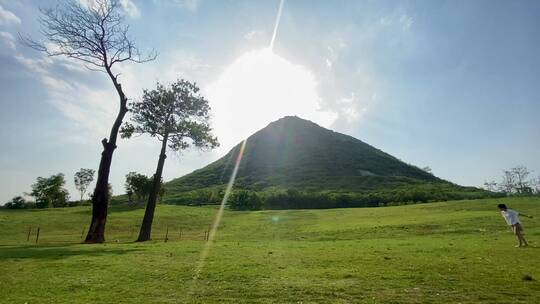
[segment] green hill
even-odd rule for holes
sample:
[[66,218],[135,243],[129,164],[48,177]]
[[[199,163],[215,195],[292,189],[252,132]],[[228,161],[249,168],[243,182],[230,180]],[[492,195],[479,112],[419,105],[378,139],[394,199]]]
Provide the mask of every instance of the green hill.
[[[417,201],[440,200],[482,197],[489,194],[479,189],[462,187],[440,179],[414,166],[408,164],[356,138],[326,129],[308,120],[289,116],[273,122],[248,138],[235,185],[235,189],[243,189],[264,193],[291,190],[307,193],[319,193],[332,196],[345,195],[358,202],[384,203],[394,201]],[[166,184],[168,194],[165,201],[172,203],[186,203],[195,200],[211,203],[219,201],[219,190],[224,187],[232,173],[234,161],[240,150],[240,143],[230,151],[227,155],[205,167],[180,178],[175,179]]]

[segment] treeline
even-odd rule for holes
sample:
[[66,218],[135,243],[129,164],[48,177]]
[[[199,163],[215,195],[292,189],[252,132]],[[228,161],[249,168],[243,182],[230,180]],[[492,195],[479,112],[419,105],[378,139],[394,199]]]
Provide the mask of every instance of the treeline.
[[[465,199],[475,199],[504,196],[504,194],[491,192],[471,187],[459,187],[450,183],[444,184],[429,184],[413,185],[392,190],[387,190],[360,192],[329,192],[287,189],[275,189],[260,191],[245,189],[235,189],[226,201],[231,210],[293,209],[311,209],[388,206]],[[214,187],[195,190],[165,197],[164,203],[186,205],[196,205],[219,204],[224,196],[224,187]]]
[[246,190],[237,190],[229,197],[228,204],[232,210],[252,210],[275,209],[316,209],[339,208],[368,207],[391,206],[442,201],[464,199],[477,199],[489,197],[500,197],[501,195],[484,192],[474,191],[469,192],[433,191],[418,189],[410,189],[391,192],[376,192],[363,194],[359,193],[338,193],[308,192],[292,190],[261,192],[257,192]]
[[[27,200],[21,195],[15,197],[4,204],[4,208],[10,209],[51,208],[70,207],[90,205],[90,201],[85,199],[85,195],[92,182],[95,171],[91,169],[82,168],[74,174],[74,184],[80,195],[80,200],[70,200],[70,195],[65,187],[66,181],[63,173],[54,174],[48,177],[38,177],[32,187],[31,191],[24,194],[28,197],[30,197],[34,200]],[[126,195],[130,204],[144,204],[152,190],[152,186],[153,178],[137,172],[129,172],[125,177],[125,181],[124,186]],[[166,187],[160,187],[158,194],[158,201],[161,202],[166,191]],[[125,202],[121,197],[117,197],[115,200],[111,200],[111,204]],[[109,183],[108,192],[109,196],[113,199],[113,192],[112,187]],[[92,193],[87,198],[92,199]]]
[[[70,207],[90,204],[90,202],[83,199],[93,179],[95,171],[91,169],[82,168],[74,174],[74,182],[75,188],[79,191],[80,197],[80,201],[71,201],[69,193],[65,188],[66,182],[64,173],[54,174],[48,177],[37,177],[36,182],[31,187],[31,191],[23,194],[34,199],[29,202],[21,195],[15,197],[4,204],[4,208],[12,209],[47,208],[51,208]],[[112,187],[109,183],[108,190],[109,197],[113,195]],[[89,195],[90,200],[93,195]]]

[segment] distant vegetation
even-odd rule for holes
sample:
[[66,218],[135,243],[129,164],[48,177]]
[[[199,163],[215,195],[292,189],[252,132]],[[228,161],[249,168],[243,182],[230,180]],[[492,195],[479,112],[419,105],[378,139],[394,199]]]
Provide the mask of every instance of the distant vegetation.
[[68,191],[64,188],[65,184],[64,174],[59,173],[46,178],[38,177],[36,183],[32,185],[32,190],[30,195],[35,198],[35,204],[37,208],[64,207],[68,205],[69,197]]
[[124,185],[126,194],[130,203],[133,203],[135,199],[137,202],[143,202],[147,199],[152,187],[152,179],[143,174],[135,172],[129,172],[125,177],[125,183]]
[[[480,191],[476,188],[459,188],[452,184],[444,185],[427,185],[422,185],[403,187],[402,189],[362,193],[358,192],[305,191],[301,191],[293,189],[276,189],[260,191],[241,189],[235,189],[227,202],[231,209],[236,210],[288,209],[311,209],[334,208],[369,207],[390,206],[464,199],[475,199],[504,196],[503,194]],[[188,205],[217,204],[221,202],[223,188],[195,190],[165,199],[165,203],[172,203]]]
[[74,174],[74,183],[76,188],[80,193],[80,201],[82,204],[84,196],[84,195],[92,182],[94,177],[95,170],[86,168],[82,168]]
[[540,174],[536,180],[530,177],[531,171],[524,166],[517,166],[508,170],[504,170],[501,182],[498,183],[494,181],[486,182],[484,184],[484,188],[492,192],[497,192],[509,195],[521,195],[540,194]]

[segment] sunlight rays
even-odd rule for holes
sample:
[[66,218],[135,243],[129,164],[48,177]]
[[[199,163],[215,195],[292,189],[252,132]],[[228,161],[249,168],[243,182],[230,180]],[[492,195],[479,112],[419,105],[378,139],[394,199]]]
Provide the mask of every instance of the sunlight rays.
[[280,0],[280,3],[278,11],[272,37],[271,40],[269,48],[272,52],[274,45],[274,44],[276,37],[277,32],[281,17],[284,0]]
[[240,165],[245,149],[246,144],[246,140],[243,140],[241,144],[231,176],[228,183],[222,200],[218,211],[216,215],[208,236],[207,242],[205,244],[196,267],[195,274],[193,278],[192,293],[196,282],[197,281],[204,266],[207,257],[214,240],[216,233],[223,215],[224,209],[228,199],[231,193]]

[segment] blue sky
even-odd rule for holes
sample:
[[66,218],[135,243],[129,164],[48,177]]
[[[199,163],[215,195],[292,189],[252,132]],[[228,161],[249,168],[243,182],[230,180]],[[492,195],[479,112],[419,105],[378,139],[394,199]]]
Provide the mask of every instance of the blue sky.
[[[479,186],[486,180],[499,179],[503,169],[523,164],[540,175],[540,1],[285,1],[272,55],[262,52],[269,45],[280,1],[140,0],[123,0],[127,22],[131,25],[131,35],[142,50],[154,48],[160,53],[156,61],[142,65],[129,64],[117,67],[129,98],[139,98],[143,88],[152,88],[157,80],[167,83],[179,77],[197,81],[213,106],[216,132],[223,145],[214,152],[189,151],[168,158],[164,174],[165,181],[186,174],[220,157],[234,144],[266,123],[287,114],[305,117],[337,131],[354,136],[411,164],[431,167],[437,176],[459,184]],[[69,60],[48,58],[19,44],[15,38],[19,32],[38,36],[38,7],[54,6],[57,1],[0,0],[0,138],[0,202],[27,191],[36,178],[60,172],[65,174],[72,197],[76,199],[72,178],[77,168],[97,168],[100,152],[100,139],[106,136],[115,114],[117,98],[105,75],[89,71]],[[122,194],[124,177],[130,170],[152,175],[157,161],[159,144],[145,137],[119,143],[114,158],[111,176],[114,192]],[[246,76],[240,73],[246,66],[251,70]]]

